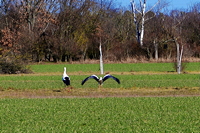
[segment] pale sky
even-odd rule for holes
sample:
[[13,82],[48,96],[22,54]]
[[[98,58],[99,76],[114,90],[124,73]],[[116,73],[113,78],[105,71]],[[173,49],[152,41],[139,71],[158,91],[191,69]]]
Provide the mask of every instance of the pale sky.
[[[172,10],[170,9],[182,9],[180,10],[184,9],[188,9],[193,5],[198,2],[200,3],[200,0],[164,0],[165,2],[169,3],[168,8],[168,9]],[[126,7],[130,6],[130,0],[116,0],[116,2],[121,4],[121,6],[125,6]],[[146,0],[147,4],[147,5],[151,6],[155,4],[158,0]],[[134,0],[138,3],[139,3],[139,0]],[[161,0],[159,0],[161,1],[163,0]]]

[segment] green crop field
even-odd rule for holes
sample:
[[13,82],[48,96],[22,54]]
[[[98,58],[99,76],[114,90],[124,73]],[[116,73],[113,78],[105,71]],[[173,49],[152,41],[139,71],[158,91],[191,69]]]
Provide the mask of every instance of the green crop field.
[[[168,63],[140,63],[135,64],[105,64],[104,66],[105,72],[109,73],[115,76],[120,79],[121,83],[119,86],[114,80],[110,79],[105,82],[103,86],[105,88],[155,88],[163,87],[167,88],[171,87],[175,88],[184,87],[186,88],[191,87],[200,87],[200,75],[199,71],[200,63],[188,63],[186,70],[187,74],[178,74],[175,72],[173,72],[173,63]],[[45,89],[61,89],[65,87],[61,79],[62,78],[63,68],[65,65],[67,68],[67,72],[70,77],[71,81],[71,86],[74,88],[97,88],[99,87],[96,81],[92,79],[88,81],[82,86],[81,81],[88,76],[92,74],[96,74],[100,76],[99,68],[99,64],[49,64],[47,65],[32,65],[31,67],[34,73],[34,74],[5,75],[0,75],[0,85],[2,89]]]
[[[98,83],[92,79],[88,80],[84,85],[81,85],[82,80],[89,76],[93,74],[100,76],[99,64],[51,64],[29,65],[34,73],[28,74],[4,75],[0,75],[0,97],[6,97],[10,98],[14,97],[23,97],[25,98],[36,95],[39,97],[48,96],[92,96],[92,97],[101,95],[106,96],[115,96],[119,95],[122,96],[139,95],[143,96],[156,95],[162,96],[163,95],[200,95],[200,70],[199,72],[200,63],[198,62],[187,63],[187,66],[182,74],[178,74],[174,71],[173,67],[173,63],[144,63],[122,64],[104,64],[104,73],[108,73],[120,79],[121,84],[117,84],[114,80],[110,79],[104,82],[103,86],[99,87]],[[63,67],[67,67],[67,72],[70,77],[71,81],[71,87],[66,87],[61,80],[63,72]],[[61,93],[54,93],[59,92]]]
[[[83,132],[141,132],[199,132],[200,128],[199,109],[200,111],[200,63],[195,63],[188,63],[183,74],[177,74],[174,70],[172,63],[146,63],[124,64],[104,64],[104,73],[109,73],[120,79],[121,84],[117,84],[114,80],[108,79],[100,88],[95,80],[89,80],[82,87],[81,81],[88,76],[92,74],[100,76],[99,64],[55,64],[29,65],[34,73],[28,74],[6,75],[0,75],[0,133],[21,132]],[[62,81],[63,67],[67,67],[67,72],[71,80],[71,87],[66,87]]]
[[[121,63],[119,64],[104,64],[104,71],[107,72],[139,72],[143,71],[148,72],[170,72],[174,71],[174,64],[172,63]],[[66,66],[68,72],[80,72],[78,73],[85,72],[95,72],[100,73],[100,69],[99,64],[52,64],[45,64],[41,65],[31,65],[32,70],[37,73],[62,72],[64,67]],[[190,62],[192,63],[187,63],[186,66],[185,71],[191,72],[192,71],[196,71],[200,72],[200,63],[198,62]]]
[[[196,87],[200,86],[200,79],[199,74],[185,74],[181,75],[175,74],[163,74],[147,75],[144,74],[140,75],[113,75],[119,78],[121,82],[121,84],[117,84],[114,80],[110,79],[107,80],[103,85],[104,88],[126,88],[126,89],[134,87],[144,88],[161,87]],[[65,86],[62,81],[61,78],[62,78],[62,74],[60,75],[25,75],[19,76],[15,75],[11,76],[0,76],[0,84],[1,88],[7,89],[11,88],[16,89],[60,89],[65,88]],[[71,81],[71,85],[75,88],[99,88],[98,84],[95,80],[91,79],[86,82],[82,87],[81,82],[85,77],[86,79],[86,75],[70,75]]]
[[64,98],[48,99],[0,99],[0,119],[0,133],[27,132],[57,132],[61,133],[74,132],[82,132],[86,133],[91,132],[102,132],[106,133],[117,132],[121,133],[124,132],[143,132],[147,133],[154,132],[185,132],[183,133],[199,132],[200,128],[200,118],[199,120],[200,112],[200,97],[137,97],[133,98],[74,98],[68,99]]

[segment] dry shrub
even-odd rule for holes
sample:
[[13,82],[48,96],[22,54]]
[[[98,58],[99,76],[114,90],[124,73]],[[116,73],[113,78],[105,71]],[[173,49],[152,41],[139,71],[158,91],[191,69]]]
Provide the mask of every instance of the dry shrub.
[[2,58],[0,61],[0,74],[12,74],[27,73],[31,73],[32,71],[31,72],[30,67],[26,66],[20,59],[10,58]]

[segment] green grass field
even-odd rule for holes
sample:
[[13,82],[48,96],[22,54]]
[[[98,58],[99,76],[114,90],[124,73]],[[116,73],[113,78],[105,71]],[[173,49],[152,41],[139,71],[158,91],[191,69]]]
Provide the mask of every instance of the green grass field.
[[[34,73],[32,74],[4,75],[0,75],[0,133],[21,132],[60,132],[64,133],[69,132],[98,132],[120,132],[143,132],[147,133],[152,132],[185,132],[183,133],[200,132],[200,111],[200,96],[200,63],[188,63],[184,74],[177,74],[173,68],[173,64],[169,63],[152,63],[120,64],[104,64],[105,73],[109,73],[119,78],[122,84],[117,84],[115,81],[110,79],[105,82],[100,89],[96,81],[90,80],[82,86],[81,81],[86,77],[92,74],[96,74],[100,77],[99,64],[56,64],[30,65]],[[67,72],[71,79],[71,87],[66,88],[61,80],[64,66],[67,66]]]
[[[180,74],[180,75],[173,71],[173,63],[140,63],[136,64],[105,64],[104,67],[105,73],[108,72],[113,75],[119,78],[121,82],[119,86],[114,80],[110,79],[105,82],[103,86],[105,88],[148,88],[156,88],[163,87],[170,88],[168,87],[177,88],[200,87],[200,73],[199,75],[200,69],[200,63],[194,63],[188,64],[186,70],[187,74]],[[63,68],[65,65],[67,68],[67,72],[71,79],[71,86],[75,88],[98,88],[97,82],[91,79],[84,84],[84,86],[81,85],[81,81],[88,76],[92,74],[96,74],[100,77],[99,66],[98,64],[49,64],[45,65],[32,65],[31,67],[34,73],[34,74],[9,75],[0,75],[0,85],[2,89],[11,89],[9,88],[16,89],[61,89],[65,87],[61,79],[62,78]]]
[[[135,87],[140,88],[155,88],[164,87],[168,88],[171,87],[175,88],[176,87],[183,88],[196,87],[200,86],[200,83],[199,74],[184,74],[180,75],[176,74],[155,74],[147,75],[144,74],[140,75],[113,75],[119,78],[121,82],[121,84],[117,84],[114,80],[110,79],[109,79],[103,84],[103,88],[126,88],[126,89]],[[13,89],[60,89],[65,88],[65,86],[62,81],[61,78],[62,78],[62,74],[60,75],[24,75],[20,76],[16,75],[10,76],[0,76],[0,84],[1,88],[8,89],[12,88]],[[94,80],[92,79],[88,80],[82,87],[81,82],[82,80],[88,76],[84,75],[70,75],[71,81],[71,85],[75,88],[99,88],[98,83]]]
[[[107,72],[143,72],[141,71],[150,72],[170,72],[175,71],[173,66],[175,65],[172,63],[121,63],[119,64],[104,64],[104,71]],[[100,69],[99,64],[45,64],[41,65],[31,65],[32,70],[37,73],[61,72],[63,71],[63,67],[67,67],[67,71],[70,73],[71,72],[80,72],[78,73],[85,72],[93,72],[100,73]],[[190,62],[192,63],[187,63],[185,70],[185,71],[189,72],[194,71],[200,71],[200,62]]]
[[127,132],[143,132],[147,133],[154,132],[185,132],[183,133],[199,132],[200,128],[200,120],[199,118],[200,114],[199,109],[200,111],[199,101],[200,103],[200,97],[138,97],[134,98],[76,98],[66,99],[62,98],[56,99],[0,99],[0,112],[1,116],[0,125],[0,133],[27,132],[64,132],[62,133],[71,132],[86,132],[84,133],[93,132],[110,132],[120,132],[118,133]]

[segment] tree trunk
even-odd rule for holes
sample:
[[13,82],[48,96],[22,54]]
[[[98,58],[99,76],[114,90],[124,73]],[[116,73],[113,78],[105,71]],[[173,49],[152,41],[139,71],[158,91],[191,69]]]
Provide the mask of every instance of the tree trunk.
[[82,58],[82,61],[85,61],[86,58],[87,46],[86,46],[83,52],[83,54],[81,58]]
[[158,43],[156,42],[156,38],[154,41],[155,54],[155,59],[158,60]]
[[103,74],[104,73],[103,70],[103,62],[102,55],[101,42],[100,43],[99,49],[100,53],[100,73]]
[[179,43],[175,40],[176,45],[177,49],[177,73],[180,74],[182,69],[182,65],[181,67],[182,63],[181,65],[182,61],[183,47],[183,46],[182,44],[181,50],[180,52],[180,47]]
[[[143,46],[143,42],[144,32],[144,26],[145,18],[146,4],[146,0],[144,0],[143,5],[142,3],[140,4],[142,8],[142,18],[141,25],[140,38],[140,45]],[[141,2],[141,1],[140,0],[140,2]]]
[[136,10],[136,8],[135,1],[133,0],[132,1],[131,3],[132,11],[134,18],[135,27],[136,29],[135,28],[136,33],[137,34],[135,34],[138,42],[140,42],[140,34],[139,25],[137,21]]
[[[142,46],[143,46],[144,30],[145,26],[144,28],[145,21],[149,20],[147,19],[145,19],[145,17],[146,13],[147,13],[153,9],[160,1],[161,0],[157,0],[159,1],[148,11],[146,11],[146,0],[140,0],[140,6],[138,9],[136,6],[135,0],[131,0],[132,14],[133,12],[135,26],[136,28],[136,36],[137,40],[141,47]],[[141,20],[137,18],[136,13],[139,13],[141,16]]]

